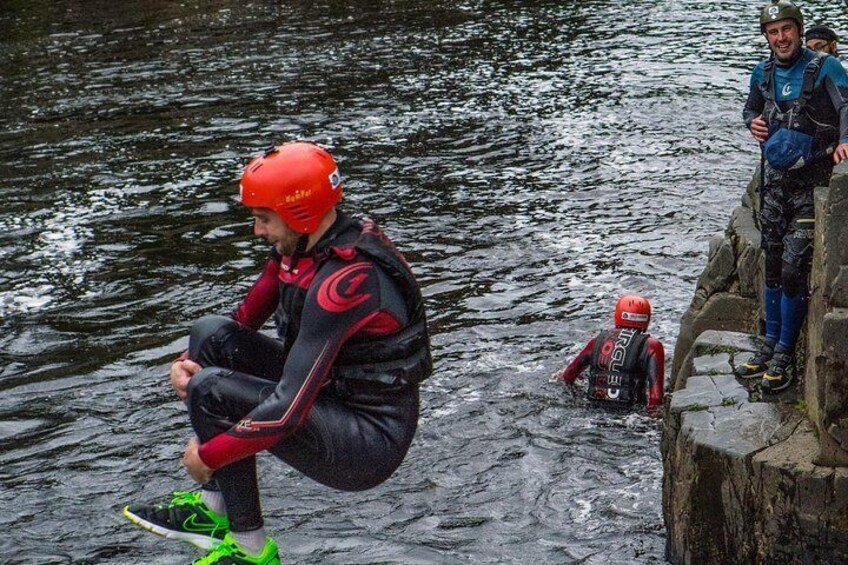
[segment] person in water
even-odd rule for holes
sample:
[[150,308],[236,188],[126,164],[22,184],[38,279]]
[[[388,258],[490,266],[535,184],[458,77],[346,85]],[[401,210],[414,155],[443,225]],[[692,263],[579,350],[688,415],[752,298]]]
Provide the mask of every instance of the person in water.
[[[171,365],[170,380],[179,398],[186,402],[195,437],[188,442],[182,461],[188,473],[203,488],[198,492],[178,492],[162,504],[130,504],[122,511],[130,521],[154,533],[194,544],[211,552],[195,564],[279,564],[277,544],[265,532],[256,473],[256,454],[265,450],[318,483],[343,491],[361,491],[386,482],[404,459],[416,431],[419,414],[419,385],[433,370],[422,292],[402,255],[372,221],[350,217],[336,208],[343,191],[336,163],[328,152],[312,143],[294,142],[270,149],[249,162],[240,181],[240,202],[252,213],[254,234],[271,244],[270,254],[260,275],[231,316],[206,316],[193,323],[187,352]],[[258,332],[273,313],[279,340]]]
[[806,47],[814,51],[821,52],[837,57],[839,56],[838,51],[838,37],[834,30],[824,25],[814,25],[807,29],[805,35]]
[[662,407],[664,390],[664,352],[662,344],[646,332],[651,318],[651,306],[646,298],[636,295],[625,295],[618,300],[615,309],[613,329],[603,331],[589,341],[583,349],[555,378],[571,385],[588,367],[588,399],[610,406],[631,407],[636,404],[644,404],[648,415],[660,416]]
[[834,165],[848,157],[848,77],[837,59],[824,53],[818,53],[803,46],[804,22],[801,10],[789,0],[781,0],[764,7],[760,17],[760,29],[768,43],[773,57],[755,66],[750,81],[750,90],[743,111],[744,123],[762,150],[760,227],[762,248],[765,256],[764,299],[765,337],[760,350],[748,360],[736,368],[736,375],[745,378],[761,378],[761,388],[766,394],[787,388],[792,381],[796,341],[807,312],[808,284],[813,246],[814,220],[813,190],[817,186],[828,186]]

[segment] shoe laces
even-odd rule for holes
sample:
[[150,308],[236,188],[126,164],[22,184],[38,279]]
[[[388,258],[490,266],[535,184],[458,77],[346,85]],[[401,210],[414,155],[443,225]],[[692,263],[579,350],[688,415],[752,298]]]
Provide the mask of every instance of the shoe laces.
[[201,496],[199,492],[183,491],[175,491],[170,504],[173,505],[183,506],[188,505],[196,505],[201,503]]
[[164,509],[169,509],[173,512],[176,507],[188,507],[200,516],[216,524],[216,530],[220,528],[225,532],[228,527],[227,515],[221,515],[215,512],[202,500],[202,496],[200,492],[184,491],[175,491],[170,504],[164,505]]
[[234,541],[226,540],[221,543],[211,552],[199,560],[195,561],[192,565],[212,565],[218,562],[222,558],[228,556],[240,556],[244,554],[239,550]]
[[259,557],[252,557],[245,553],[238,545],[236,541],[228,537],[223,540],[217,547],[208,554],[199,560],[192,563],[192,565],[214,565],[218,563],[222,557],[235,557],[245,562],[255,563],[259,563]]

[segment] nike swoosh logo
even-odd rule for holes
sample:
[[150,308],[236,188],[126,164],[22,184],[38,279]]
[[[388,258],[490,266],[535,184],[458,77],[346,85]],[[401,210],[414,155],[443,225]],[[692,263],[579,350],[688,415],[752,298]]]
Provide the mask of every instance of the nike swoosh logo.
[[208,522],[204,523],[197,523],[197,514],[192,514],[183,522],[182,526],[186,531],[195,532],[213,532],[219,528],[217,526]]

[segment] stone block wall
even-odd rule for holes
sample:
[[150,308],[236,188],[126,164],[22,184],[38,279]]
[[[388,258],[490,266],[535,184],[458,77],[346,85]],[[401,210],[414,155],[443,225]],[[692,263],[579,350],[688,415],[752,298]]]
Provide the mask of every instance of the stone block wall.
[[695,295],[682,321],[669,380],[672,393],[667,398],[662,444],[664,471],[663,508],[667,531],[667,558],[673,563],[760,563],[817,564],[848,563],[848,164],[837,167],[830,187],[816,190],[816,225],[810,309],[800,343],[806,360],[803,390],[795,387],[762,403],[753,382],[735,379],[731,370],[758,347],[756,336],[762,334],[762,262],[756,218],[758,206],[758,178],[753,178],[739,208],[735,209],[726,232],[710,242],[709,261],[697,284]]
[[818,440],[808,418],[796,404],[751,402],[747,391],[732,374],[737,359],[746,358],[757,345],[751,336],[731,332],[705,331],[696,339],[692,349],[691,373],[684,388],[672,394],[667,406],[662,441],[664,470],[663,505],[667,534],[667,558],[673,563],[691,565],[719,563],[730,565],[769,564],[818,565],[848,563],[848,468],[817,466],[811,461],[818,449]]
[[805,377],[805,398],[810,410],[810,417],[819,434],[819,449],[814,458],[818,465],[848,465],[848,174],[835,174],[830,187],[816,189],[816,222],[811,301],[808,319],[808,360]]
[[[805,329],[799,341],[806,354],[804,394],[811,420],[821,439],[821,448],[814,459],[821,465],[848,465],[848,163],[836,167],[830,187],[818,188],[816,195],[816,226],[810,308]],[[748,186],[740,206],[734,210],[726,231],[711,240],[708,262],[698,281],[693,299],[682,319],[669,377],[671,391],[681,390],[691,372],[692,346],[699,335],[706,330],[730,331],[761,335],[764,323],[762,309],[763,265],[759,231],[756,219],[759,200],[759,176],[755,175]]]

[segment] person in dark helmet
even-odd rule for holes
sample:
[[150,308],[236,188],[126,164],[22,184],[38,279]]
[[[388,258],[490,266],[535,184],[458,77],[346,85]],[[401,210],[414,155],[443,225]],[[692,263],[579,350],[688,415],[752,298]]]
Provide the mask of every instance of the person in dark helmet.
[[636,404],[644,404],[647,413],[652,416],[660,416],[662,407],[664,391],[664,351],[661,343],[646,332],[651,318],[651,306],[646,298],[636,295],[625,295],[618,300],[615,309],[613,329],[603,331],[589,341],[580,353],[571,361],[567,367],[555,375],[555,379],[571,385],[588,368],[588,399],[613,407],[631,407]]
[[[340,491],[358,491],[375,487],[389,478],[402,462],[416,432],[419,410],[419,384],[430,375],[432,366],[424,306],[419,287],[402,255],[372,221],[355,219],[335,209],[343,191],[336,163],[328,152],[312,143],[294,142],[271,149],[248,163],[240,182],[240,202],[252,212],[254,234],[272,244],[269,257],[259,278],[230,317],[208,316],[196,321],[191,330],[188,351],[172,365],[170,378],[179,398],[185,400],[195,437],[189,441],[182,459],[189,475],[203,487],[199,492],[178,492],[161,504],[130,504],[122,511],[131,522],[159,535],[192,543],[211,552],[195,564],[228,564],[279,565],[277,542],[266,535],[260,506],[255,454],[267,451],[311,479]],[[279,340],[258,331],[273,313]]]
[[805,35],[806,47],[814,51],[826,53],[838,58],[838,37],[834,30],[824,25],[814,25],[807,29]]
[[803,46],[804,22],[801,10],[789,0],[782,0],[764,6],[760,16],[760,30],[767,40],[772,56],[755,67],[751,76],[749,93],[743,111],[744,123],[762,149],[760,229],[765,261],[764,315],[765,335],[761,349],[747,361],[736,368],[736,375],[745,378],[761,378],[761,389],[767,393],[780,391],[789,386],[793,377],[794,353],[797,339],[807,311],[808,277],[811,266],[814,226],[813,188],[829,184],[834,165],[848,157],[848,77],[837,59],[824,53],[817,53]]

